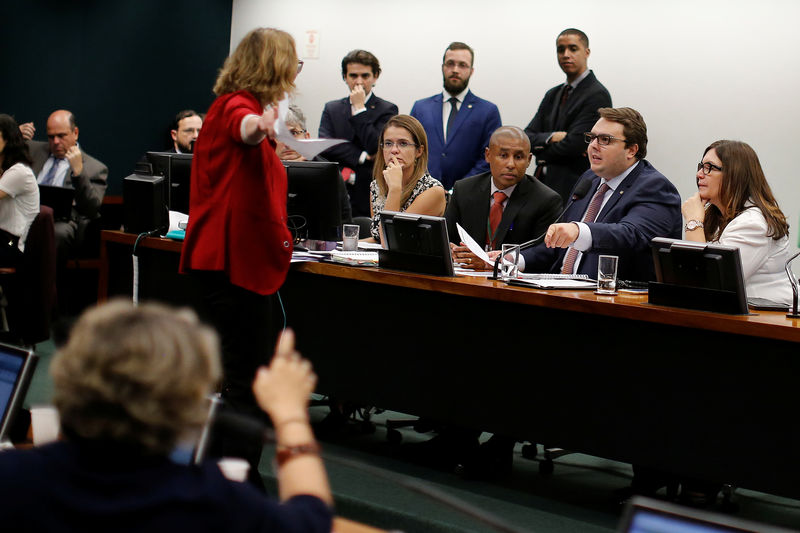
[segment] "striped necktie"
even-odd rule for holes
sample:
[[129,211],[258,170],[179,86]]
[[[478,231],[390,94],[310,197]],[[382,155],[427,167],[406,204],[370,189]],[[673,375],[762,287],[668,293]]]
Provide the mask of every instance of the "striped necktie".
[[[581,222],[588,223],[594,222],[600,210],[605,192],[610,188],[604,181],[600,186],[592,198],[588,208]],[[570,246],[565,256],[561,271],[562,274],[572,274],[578,254],[578,250]]]

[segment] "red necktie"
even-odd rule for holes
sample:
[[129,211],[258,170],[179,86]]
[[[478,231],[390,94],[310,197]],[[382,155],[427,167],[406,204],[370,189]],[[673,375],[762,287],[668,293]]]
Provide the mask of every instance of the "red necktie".
[[501,191],[496,191],[493,195],[494,202],[490,208],[489,219],[489,231],[487,235],[487,242],[493,249],[495,248],[496,232],[503,215],[503,203],[506,199],[507,195]]
[[[588,208],[582,220],[585,223],[590,223],[595,221],[601,206],[605,192],[610,188],[604,181],[598,189],[592,198]],[[565,256],[561,271],[562,274],[572,274],[573,270],[578,254],[578,250],[571,246]]]

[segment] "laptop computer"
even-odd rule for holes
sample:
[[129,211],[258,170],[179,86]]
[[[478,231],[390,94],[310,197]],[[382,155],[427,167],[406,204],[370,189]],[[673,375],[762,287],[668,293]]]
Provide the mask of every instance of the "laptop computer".
[[637,496],[629,501],[619,527],[618,531],[622,533],[738,533],[750,532],[771,533],[791,533],[790,530],[751,521],[729,515],[691,508],[655,499]]
[[0,444],[8,440],[8,435],[16,415],[22,407],[38,358],[31,350],[0,343]]
[[48,206],[52,208],[54,213],[54,220],[60,220],[69,219],[71,216],[71,211],[75,194],[75,189],[71,187],[64,187],[39,184],[40,204]]

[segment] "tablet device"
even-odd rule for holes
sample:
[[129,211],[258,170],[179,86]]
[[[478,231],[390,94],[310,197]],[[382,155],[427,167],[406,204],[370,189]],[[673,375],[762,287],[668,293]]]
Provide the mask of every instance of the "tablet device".
[[36,355],[30,350],[0,343],[0,443],[6,440],[16,415],[21,408],[37,361]]

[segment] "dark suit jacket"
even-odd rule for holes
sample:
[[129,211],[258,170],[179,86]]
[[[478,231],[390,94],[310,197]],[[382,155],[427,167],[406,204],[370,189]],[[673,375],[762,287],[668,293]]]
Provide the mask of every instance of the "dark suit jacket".
[[442,183],[446,190],[450,190],[457,180],[488,171],[489,167],[485,160],[485,149],[488,145],[491,134],[502,125],[499,111],[496,105],[475,95],[468,90],[445,144],[444,137],[442,112],[443,100],[441,93],[414,103],[410,114],[419,120],[425,129],[429,145],[429,156],[428,169],[431,175]]
[[[496,244],[497,249],[504,243],[519,244],[537,237],[546,231],[547,227],[554,221],[561,208],[562,204],[560,196],[535,178],[527,175],[517,184],[503,212],[503,216],[497,229]],[[457,181],[445,214],[450,242],[458,244],[460,240],[456,227],[456,223],[460,224],[481,246],[486,242],[491,192],[491,174],[488,172]]]
[[330,148],[321,154],[325,159],[336,162],[355,171],[357,180],[353,186],[347,185],[353,210],[353,216],[370,216],[369,185],[372,180],[373,161],[369,161],[359,164],[359,159],[363,151],[372,156],[377,152],[380,135],[387,121],[399,113],[396,105],[380,98],[373,94],[366,103],[366,111],[352,116],[349,97],[325,103],[319,129],[319,137],[344,139],[350,141]]
[[[592,247],[583,254],[578,272],[595,278],[597,274],[598,255],[615,255],[619,256],[618,279],[646,281],[655,280],[650,241],[655,237],[680,238],[682,229],[681,198],[675,186],[646,160],[641,160],[635,169],[620,183],[598,215],[594,223],[587,224],[592,234]],[[543,243],[523,252],[526,272],[559,273],[567,248],[547,248]],[[600,178],[589,169],[580,179],[592,179],[590,193],[570,205],[561,220],[567,222],[581,220],[593,195],[600,184]]]
[[[91,156],[81,149],[83,161],[83,171],[78,175],[73,175],[70,167],[68,171],[63,186],[75,188],[75,201],[72,214],[74,220],[97,218],[107,186],[108,170],[105,165]],[[37,178],[47,160],[50,156],[49,144],[45,142],[33,141],[28,141],[31,157],[33,162],[32,169]]]
[[[579,83],[567,100],[565,109],[558,117],[558,108],[564,83],[548,90],[540,104],[537,112],[525,130],[531,141],[532,149],[539,164],[546,162],[546,172],[541,178],[543,182],[558,192],[566,202],[578,178],[589,166],[583,134],[591,129],[600,117],[596,109],[612,106],[611,95],[591,71],[586,78]],[[548,138],[553,131],[566,131],[567,135],[561,142],[547,144]]]

